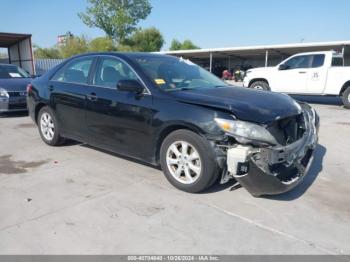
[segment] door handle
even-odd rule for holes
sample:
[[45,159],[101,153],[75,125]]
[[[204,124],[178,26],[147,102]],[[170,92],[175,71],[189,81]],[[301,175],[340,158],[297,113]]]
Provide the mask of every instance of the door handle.
[[305,74],[307,72],[305,71],[299,71],[299,74]]
[[91,94],[87,95],[87,99],[91,101],[97,101],[98,100],[98,96],[97,98],[96,93],[89,93]]
[[51,84],[48,88],[49,91],[53,91],[54,90],[54,86],[52,85]]

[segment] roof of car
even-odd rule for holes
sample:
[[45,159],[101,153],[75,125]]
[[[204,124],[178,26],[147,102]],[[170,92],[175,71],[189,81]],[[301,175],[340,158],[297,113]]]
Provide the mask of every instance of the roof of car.
[[105,55],[120,56],[124,56],[128,58],[132,58],[139,57],[137,58],[144,57],[174,57],[174,56],[156,53],[142,52],[89,52],[91,53],[86,53],[74,56],[72,58],[82,57],[86,56],[95,55]]

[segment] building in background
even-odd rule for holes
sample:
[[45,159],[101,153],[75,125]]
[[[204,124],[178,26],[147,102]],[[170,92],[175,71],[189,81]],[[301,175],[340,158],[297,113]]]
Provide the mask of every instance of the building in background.
[[35,68],[33,54],[31,38],[32,34],[28,34],[8,33],[0,32],[0,48],[7,48],[8,57],[0,61],[4,63],[14,64],[24,69],[29,73],[33,75],[35,74]]
[[64,45],[70,38],[74,37],[74,36],[69,30],[66,34],[57,36],[57,43],[60,47],[60,45]]
[[221,77],[223,70],[227,69],[232,70],[238,68],[260,67],[267,66],[273,66],[292,55],[303,52],[324,51],[334,50],[335,51],[343,54],[344,60],[344,65],[350,66],[350,40],[346,41],[325,42],[305,43],[287,44],[277,45],[255,46],[229,47],[230,48],[215,48],[192,50],[180,50],[159,52],[166,54],[173,55],[189,59]]

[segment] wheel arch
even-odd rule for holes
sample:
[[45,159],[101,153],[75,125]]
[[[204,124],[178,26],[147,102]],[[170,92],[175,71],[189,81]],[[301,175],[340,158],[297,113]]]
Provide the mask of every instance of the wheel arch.
[[155,159],[157,164],[159,164],[160,158],[160,149],[162,145],[165,138],[173,132],[179,130],[183,129],[186,130],[191,131],[199,135],[203,135],[204,133],[201,129],[191,124],[185,123],[174,123],[166,126],[160,131],[156,144]]
[[262,81],[265,82],[269,85],[269,81],[265,78],[254,78],[251,80],[250,81],[248,85],[249,88],[254,82]]
[[38,118],[39,112],[43,107],[47,106],[47,104],[42,102],[39,103],[35,106],[34,117],[36,123],[38,123]]
[[350,80],[346,82],[345,82],[342,87],[339,93],[339,96],[343,96],[342,95],[348,87],[349,89],[350,87]]

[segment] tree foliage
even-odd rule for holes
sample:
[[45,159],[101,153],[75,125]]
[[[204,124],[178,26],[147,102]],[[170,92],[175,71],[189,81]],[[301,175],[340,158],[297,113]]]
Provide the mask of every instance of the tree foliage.
[[175,39],[173,39],[171,43],[170,50],[186,50],[195,49],[199,49],[201,48],[196,45],[190,40],[186,40],[182,43],[179,41]]
[[147,52],[151,52],[160,51],[162,47],[164,44],[164,39],[162,35],[159,30],[153,27],[152,28],[144,29],[140,29],[134,32],[133,34],[128,41],[130,46],[131,46],[134,51]]
[[60,47],[60,53],[62,58],[67,58],[77,54],[85,53],[89,51],[89,43],[88,39],[84,36],[80,36],[82,37],[72,37],[66,40],[68,41]]
[[42,48],[34,44],[34,54],[35,58],[48,58],[53,59],[64,58],[68,58],[74,55],[89,52],[109,52],[113,51],[128,52],[136,51],[145,52],[149,52],[160,51],[164,43],[163,35],[155,28],[150,28],[146,29],[139,29],[123,42],[125,43],[116,45],[112,39],[108,37],[100,37],[90,40],[85,36],[73,36],[67,39],[64,44],[48,48]]
[[43,48],[34,45],[34,54],[35,58],[46,58],[53,59],[60,58],[61,56],[58,48],[57,47],[47,48]]
[[106,51],[104,52],[116,51],[117,49],[112,39],[108,37],[98,37],[94,39],[89,43],[89,51],[94,52],[101,52]]
[[78,14],[84,23],[90,27],[97,27],[103,30],[106,34],[106,35],[115,40],[122,45],[126,38],[138,28],[136,27],[140,20],[146,19],[150,13],[152,8],[148,0],[87,0],[89,4],[84,14],[83,12]]

